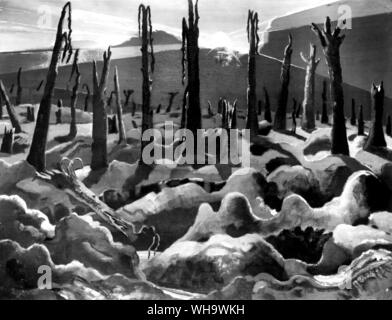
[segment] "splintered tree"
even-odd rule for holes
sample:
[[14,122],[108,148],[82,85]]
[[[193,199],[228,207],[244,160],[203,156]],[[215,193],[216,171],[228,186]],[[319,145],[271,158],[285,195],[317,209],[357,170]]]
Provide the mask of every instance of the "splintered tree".
[[270,100],[268,92],[266,87],[263,87],[264,95],[264,119],[270,123],[272,123],[272,117],[271,113]]
[[87,83],[83,84],[83,85],[82,89],[86,90],[86,94],[84,104],[84,111],[87,112],[88,112],[88,108],[90,95],[91,93],[90,94],[90,89]]
[[306,131],[312,131],[316,128],[315,119],[315,72],[320,61],[320,59],[316,59],[316,46],[312,44],[310,46],[310,55],[307,59],[301,51],[302,60],[306,63],[306,75],[304,93],[303,109],[303,113],[301,125],[302,129]]
[[107,52],[104,53],[103,58],[103,66],[100,81],[98,78],[96,61],[93,61],[93,122],[92,135],[93,139],[92,146],[91,168],[93,171],[107,168],[108,164],[107,153],[107,142],[108,128],[106,108],[107,100],[104,93],[107,83],[110,67],[111,51],[109,47]]
[[374,111],[374,117],[373,115],[372,125],[370,129],[369,136],[365,144],[364,149],[366,150],[370,150],[375,147],[375,148],[380,147],[386,147],[387,145],[385,139],[383,127],[383,114],[384,100],[385,94],[384,89],[383,82],[378,86],[373,84],[371,89],[372,99],[372,107]]
[[352,99],[352,103],[351,114],[350,123],[352,126],[356,126],[356,108],[355,99]]
[[[51,102],[58,72],[57,69],[60,59],[65,60],[67,57],[67,63],[71,59],[72,53],[71,35],[72,35],[71,3],[67,2],[62,10],[57,29],[57,32],[51,60],[47,75],[44,91],[38,112],[36,125],[30,150],[27,161],[39,171],[44,171],[46,168],[46,162],[45,155],[51,109]],[[67,29],[65,32],[63,26],[67,13],[68,11],[68,18]],[[61,58],[61,51],[63,47],[63,53]]]
[[121,102],[121,93],[119,81],[118,72],[117,66],[115,67],[114,84],[115,88],[116,104],[118,123],[119,139],[119,144],[126,144],[126,135],[125,128],[123,120],[123,114]]
[[19,105],[22,103],[22,93],[23,91],[21,82],[22,72],[22,68],[20,67],[17,74],[17,91],[15,103],[17,107]]
[[360,111],[358,119],[358,136],[362,136],[365,135],[364,130],[364,122],[363,111],[363,107],[361,104],[360,109]]
[[249,44],[248,69],[248,77],[247,100],[247,120],[246,127],[250,132],[250,136],[253,137],[257,136],[259,127],[256,106],[257,101],[256,90],[256,58],[259,54],[258,51],[259,43],[260,39],[258,33],[259,28],[259,24],[258,13],[253,11],[249,10],[248,14],[247,29],[247,36]]
[[322,110],[321,123],[324,124],[328,124],[329,122],[328,110],[327,103],[327,83],[325,79],[323,82],[322,101]]
[[0,79],[0,95],[2,99],[5,103],[8,115],[13,128],[15,129],[15,133],[20,133],[23,131],[22,130],[19,119],[14,107],[12,106],[3,83]]
[[333,106],[333,118],[332,135],[331,139],[332,143],[331,153],[336,154],[349,155],[349,147],[348,145],[344,111],[344,102],[342,71],[340,60],[340,48],[345,36],[340,36],[341,29],[337,26],[332,33],[331,22],[330,17],[327,17],[325,23],[323,31],[316,24],[312,23],[312,29],[318,37],[321,43],[329,71],[329,75],[331,84],[331,95]]
[[284,54],[284,58],[282,64],[280,80],[281,78],[281,87],[278,99],[278,104],[274,121],[274,130],[286,130],[287,106],[290,78],[291,57],[293,52],[292,47],[292,37],[289,33],[289,42],[285,49]]
[[[145,131],[153,127],[153,122],[151,110],[151,89],[152,81],[150,77],[150,70],[153,74],[155,65],[155,60],[153,43],[151,17],[151,10],[149,6],[145,7],[142,3],[139,7],[138,17],[139,27],[139,35],[142,39],[142,73],[143,77],[142,90],[142,136]],[[141,157],[144,149],[150,142],[141,140],[141,144],[142,148]],[[150,47],[150,54],[148,50]]]
[[[202,116],[200,102],[200,82],[199,59],[199,47],[198,43],[199,37],[199,28],[198,24],[200,19],[198,9],[198,0],[196,0],[195,7],[193,4],[193,0],[188,0],[188,23],[185,17],[183,18],[182,23],[182,84],[185,85],[185,77],[187,80],[187,84],[184,95],[188,94],[188,106],[185,108],[187,113],[186,116],[186,128],[193,132],[195,137],[198,129],[201,129],[202,125]],[[186,65],[187,67],[187,77],[186,74]]]

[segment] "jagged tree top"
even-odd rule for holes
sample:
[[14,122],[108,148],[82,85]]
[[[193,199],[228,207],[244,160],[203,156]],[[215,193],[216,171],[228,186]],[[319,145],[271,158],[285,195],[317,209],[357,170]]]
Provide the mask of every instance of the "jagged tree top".
[[151,10],[150,6],[147,6],[147,7],[143,4],[142,3],[139,7],[138,12],[138,24],[139,38],[141,37],[142,21],[142,15],[146,15],[147,16],[148,26],[149,31],[148,34],[148,41],[150,48],[151,62],[150,66],[152,74],[153,72],[154,74],[155,64],[155,59],[153,43],[153,39],[152,34],[153,34],[151,14]]
[[62,37],[62,41],[64,41],[63,53],[62,58],[62,62],[66,61],[68,64],[72,56],[73,51],[72,44],[72,9],[71,2],[67,2],[64,6],[62,10],[61,17],[59,21],[59,23],[58,31],[61,32],[63,26],[59,24],[61,24],[62,24],[67,13],[68,13],[67,26],[67,31],[63,32],[62,34],[57,36]]
[[314,33],[319,37],[321,44],[322,45],[324,49],[330,45],[334,45],[339,47],[343,42],[345,35],[339,36],[341,31],[341,30],[337,25],[333,32],[332,31],[331,21],[329,17],[327,17],[322,30],[314,23],[311,24],[311,27]]
[[258,54],[258,51],[260,40],[258,33],[259,29],[259,22],[258,13],[251,10],[249,10],[248,13],[247,30],[247,34],[248,42],[250,43],[253,38],[255,39],[256,45],[255,43],[256,54]]
[[185,69],[187,61],[186,50],[186,46],[188,41],[191,34],[195,37],[196,41],[199,37],[199,29],[198,25],[200,18],[198,8],[198,0],[196,0],[195,6],[193,6],[193,0],[188,0],[188,13],[189,11],[188,24],[185,17],[183,18],[182,23],[182,49],[181,47],[182,55],[182,83],[184,86],[185,82],[186,74]]

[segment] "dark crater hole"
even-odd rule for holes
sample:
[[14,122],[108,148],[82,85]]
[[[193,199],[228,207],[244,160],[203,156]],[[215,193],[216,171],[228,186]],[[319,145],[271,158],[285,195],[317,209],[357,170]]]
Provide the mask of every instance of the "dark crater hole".
[[300,227],[298,227],[292,230],[284,230],[277,236],[271,236],[265,239],[272,245],[273,245],[278,252],[286,259],[297,259],[310,264],[315,264],[321,259],[323,248],[326,242],[332,237],[332,233],[324,234],[324,230],[314,230],[313,228],[309,227],[302,231]]

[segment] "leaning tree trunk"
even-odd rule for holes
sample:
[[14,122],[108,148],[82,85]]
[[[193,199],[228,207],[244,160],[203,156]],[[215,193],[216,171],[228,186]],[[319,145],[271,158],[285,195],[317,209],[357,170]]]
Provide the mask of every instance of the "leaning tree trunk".
[[344,40],[344,36],[339,36],[340,32],[339,26],[335,28],[333,33],[331,29],[331,22],[329,17],[327,17],[323,31],[316,24],[312,23],[312,28],[319,38],[325,55],[329,71],[329,75],[331,84],[331,94],[333,105],[333,115],[332,138],[331,136],[332,144],[331,153],[336,154],[349,155],[349,147],[348,145],[344,111],[344,101],[342,71],[340,60],[340,47]]
[[278,104],[274,121],[274,130],[286,130],[287,107],[290,78],[291,58],[293,52],[292,47],[292,37],[289,33],[289,42],[285,49],[284,54],[284,58],[282,63],[281,74],[281,87],[278,99]]
[[324,79],[323,83],[322,100],[322,110],[321,123],[324,124],[328,124],[329,122],[328,110],[327,103],[327,83]]
[[385,93],[384,90],[383,82],[381,82],[380,86],[377,87],[373,84],[371,92],[372,94],[372,102],[374,113],[372,124],[367,142],[365,143],[364,150],[370,150],[375,147],[375,148],[380,147],[386,147],[387,145],[385,139],[383,127],[383,110]]
[[247,100],[247,119],[246,128],[250,130],[250,134],[251,138],[257,136],[259,127],[256,106],[257,101],[256,90],[256,58],[258,54],[259,41],[258,30],[258,22],[259,24],[258,13],[249,10],[248,14],[247,29],[247,33],[249,45],[248,68],[248,77]]
[[115,68],[114,82],[116,99],[117,114],[118,122],[119,140],[118,144],[126,144],[126,133],[124,124],[123,119],[123,112],[121,102],[121,93],[119,81],[117,65]]
[[2,96],[0,93],[0,120],[4,119],[3,118],[3,106],[2,99],[3,101]]
[[22,130],[18,116],[14,108],[11,104],[7,94],[6,90],[2,81],[0,79],[0,93],[2,100],[4,100],[9,117],[12,125],[15,130],[15,133],[20,133],[23,131]]
[[104,53],[103,60],[103,67],[100,81],[98,80],[97,67],[96,62],[93,60],[93,123],[92,136],[93,136],[92,149],[91,168],[93,171],[108,168],[107,149],[107,141],[108,129],[106,107],[107,100],[104,93],[107,83],[110,67],[111,51],[109,47],[107,52]]
[[188,0],[188,24],[185,18],[183,18],[182,27],[182,82],[184,86],[185,74],[185,64],[187,64],[187,80],[188,102],[186,118],[186,128],[190,130],[196,138],[197,129],[201,129],[202,125],[202,115],[200,103],[200,93],[199,48],[198,42],[199,40],[199,28],[198,24],[200,19],[198,9],[198,0],[196,0],[195,7],[193,4],[193,0]]
[[21,81],[22,72],[22,68],[20,67],[18,71],[17,78],[17,86],[16,103],[15,101],[16,106],[20,105],[22,102],[22,93],[23,91]]
[[[139,38],[141,35],[142,41],[142,73],[143,77],[142,90],[142,121],[141,136],[142,138],[144,132],[153,128],[153,122],[151,110],[151,87],[152,81],[150,77],[150,71],[154,73],[155,60],[153,46],[151,18],[151,10],[149,6],[139,5],[139,14],[138,18],[139,24]],[[143,138],[141,140],[141,160],[142,158],[144,148],[151,142],[149,141],[144,141]],[[150,46],[151,53],[147,52]]]
[[74,73],[76,74],[75,81],[72,91],[70,108],[71,110],[71,116],[70,131],[69,136],[70,140],[71,140],[75,138],[77,134],[76,115],[76,107],[78,96],[78,92],[81,80],[81,76],[78,65],[79,49],[78,49],[75,54],[72,72],[71,73],[71,79]]
[[[38,113],[37,120],[30,150],[27,161],[39,171],[44,171],[46,168],[46,162],[45,155],[51,109],[51,103],[56,80],[58,72],[57,71],[57,67],[61,57],[61,50],[65,41],[62,58],[65,59],[68,52],[68,61],[70,60],[72,53],[71,36],[72,32],[71,17],[71,3],[67,2],[62,11],[57,29],[56,38],[51,60],[47,75],[44,93],[40,105]],[[63,30],[63,26],[67,11],[68,8],[68,30],[64,32]]]
[[315,130],[316,126],[315,119],[315,72],[320,61],[320,59],[316,59],[316,46],[312,44],[310,47],[310,54],[309,59],[305,57],[301,51],[301,56],[303,60],[307,65],[306,70],[306,74],[304,94],[303,109],[303,113],[301,126],[303,130],[307,131],[311,131]]

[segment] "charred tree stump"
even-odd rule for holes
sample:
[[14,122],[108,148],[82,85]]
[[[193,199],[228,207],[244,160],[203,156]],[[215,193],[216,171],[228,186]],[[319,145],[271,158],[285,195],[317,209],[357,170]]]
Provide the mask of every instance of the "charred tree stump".
[[310,46],[310,54],[309,59],[305,57],[301,51],[302,60],[306,63],[306,75],[304,93],[303,110],[303,114],[301,124],[302,129],[306,131],[312,131],[316,129],[315,116],[315,73],[318,65],[321,59],[316,59],[316,46],[312,44]]
[[117,134],[119,133],[117,125],[117,119],[116,115],[113,115],[108,117],[108,133],[111,134]]
[[2,99],[5,103],[8,115],[13,128],[15,129],[15,133],[21,133],[22,131],[18,115],[17,114],[13,105],[11,104],[5,88],[3,83],[0,79],[0,94]]
[[94,171],[103,169],[108,167],[107,148],[107,139],[108,129],[106,107],[107,100],[104,93],[107,83],[110,67],[111,53],[110,46],[107,52],[104,53],[103,58],[103,67],[100,80],[98,80],[97,65],[95,61],[93,61],[93,124],[92,135],[93,137],[92,148],[91,169]]
[[2,142],[0,151],[1,153],[12,154],[13,152],[14,134],[14,128],[13,128],[9,130],[8,131],[6,127],[4,129],[4,134]]
[[356,126],[356,121],[357,123],[356,116],[356,108],[355,99],[352,99],[352,103],[351,114],[350,123],[352,126]]
[[[46,168],[46,161],[45,156],[51,109],[51,102],[58,72],[57,68],[61,57],[61,50],[63,49],[62,61],[68,56],[67,61],[71,59],[72,51],[71,37],[72,31],[71,3],[67,2],[62,10],[57,29],[57,32],[51,60],[47,75],[44,92],[38,112],[36,125],[30,150],[27,161],[39,171],[44,171]],[[68,18],[67,31],[62,30],[65,18],[68,10]]]
[[125,98],[124,108],[125,106],[126,108],[129,104],[130,97],[131,97],[134,92],[134,90],[125,90],[123,91]]
[[56,124],[62,124],[62,101],[60,98],[57,103],[58,110],[57,110],[55,114],[56,116]]
[[35,111],[34,107],[27,107],[27,121],[30,122],[35,122]]
[[281,87],[278,99],[278,104],[275,116],[274,123],[274,130],[286,130],[287,106],[290,78],[291,59],[293,51],[292,48],[292,37],[289,33],[289,42],[285,49],[284,54],[284,58],[282,64],[280,80],[281,78]]
[[349,147],[348,145],[344,111],[344,101],[342,71],[340,60],[340,48],[345,36],[340,36],[340,28],[336,27],[332,33],[331,20],[327,16],[323,31],[316,24],[312,23],[312,29],[320,40],[327,63],[331,85],[331,94],[333,105],[333,118],[332,135],[331,139],[332,143],[331,153],[335,155],[338,154],[349,155]]
[[358,119],[358,136],[363,136],[365,135],[364,128],[364,122],[363,111],[363,107],[362,104],[360,107],[360,111]]
[[90,94],[90,89],[88,85],[88,84],[84,83],[82,89],[86,90],[86,94],[84,104],[84,111],[87,112],[88,112],[89,100],[90,96],[91,92]]
[[370,129],[369,136],[364,146],[364,150],[370,150],[373,148],[386,147],[387,145],[385,139],[383,127],[383,114],[384,100],[385,94],[384,89],[383,82],[378,86],[372,85],[371,93],[372,95],[372,107],[374,111],[374,114],[371,127]]
[[175,98],[179,93],[180,92],[171,92],[167,93],[169,94],[169,103],[167,109],[166,107],[166,112],[167,114],[171,113],[173,103]]

